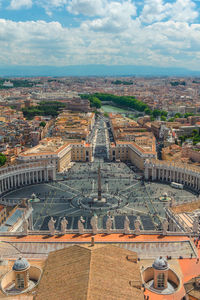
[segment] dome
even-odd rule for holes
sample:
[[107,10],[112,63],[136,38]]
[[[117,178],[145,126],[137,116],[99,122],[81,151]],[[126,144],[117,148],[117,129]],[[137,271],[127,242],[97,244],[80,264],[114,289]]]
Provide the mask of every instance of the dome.
[[160,257],[156,259],[153,264],[152,267],[158,270],[164,270],[168,269],[168,263],[164,258]]
[[13,270],[17,271],[21,271],[26,269],[30,267],[28,266],[30,266],[28,262],[25,258],[19,257],[15,262],[13,266]]

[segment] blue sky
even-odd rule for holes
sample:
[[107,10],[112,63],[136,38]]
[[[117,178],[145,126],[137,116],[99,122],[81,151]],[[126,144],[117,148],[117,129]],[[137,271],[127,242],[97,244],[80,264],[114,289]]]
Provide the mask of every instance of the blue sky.
[[136,1],[126,0],[122,1],[116,0],[0,0],[0,65],[44,65],[59,66],[93,64],[120,65],[142,65],[170,67],[183,67],[195,70],[200,70],[200,0],[178,0],[170,1],[154,0]]

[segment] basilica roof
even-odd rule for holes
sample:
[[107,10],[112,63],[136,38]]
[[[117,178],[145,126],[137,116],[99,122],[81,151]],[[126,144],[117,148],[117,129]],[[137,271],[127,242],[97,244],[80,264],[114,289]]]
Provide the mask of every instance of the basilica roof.
[[144,298],[143,293],[140,288],[142,283],[139,266],[137,263],[132,262],[127,259],[127,256],[133,255],[133,252],[110,245],[102,247],[92,247],[88,248],[76,245],[50,253],[46,263],[41,281],[36,291],[35,300],[43,300],[47,299],[62,300],[66,299],[81,300],[108,299],[113,299],[128,300],[132,299],[143,300]]

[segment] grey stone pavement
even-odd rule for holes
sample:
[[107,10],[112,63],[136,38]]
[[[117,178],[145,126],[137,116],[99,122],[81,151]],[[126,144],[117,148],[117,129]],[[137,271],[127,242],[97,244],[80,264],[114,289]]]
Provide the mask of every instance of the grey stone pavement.
[[[27,186],[10,192],[4,197],[18,204],[21,199],[26,198],[30,199],[33,192],[39,197],[40,202],[32,204],[34,210],[33,215],[34,229],[46,230],[49,217],[53,216],[56,221],[55,227],[60,230],[60,221],[64,215],[68,220],[68,229],[77,229],[78,220],[81,215],[85,220],[85,227],[91,229],[90,220],[93,214],[99,215],[99,227],[104,228],[108,214],[114,217],[113,228],[119,229],[123,227],[125,214],[129,216],[130,222],[130,228],[134,230],[134,220],[139,216],[142,223],[142,229],[148,230],[159,229],[160,225],[155,215],[159,216],[160,222],[164,216],[164,208],[168,203],[159,200],[159,197],[165,193],[175,198],[178,204],[186,200],[189,201],[196,197],[189,191],[175,189],[166,184],[145,182],[137,179],[137,173],[129,168],[126,164],[113,162],[108,163],[96,161],[92,163],[76,163],[65,176],[59,175],[58,181],[54,182],[33,185]],[[114,209],[108,209],[107,211],[84,209],[78,205],[79,200],[90,195],[97,193],[98,184],[97,180],[98,176],[97,174],[99,163],[101,168],[102,195],[109,195],[112,203],[112,196],[116,196],[121,199],[121,205]]]

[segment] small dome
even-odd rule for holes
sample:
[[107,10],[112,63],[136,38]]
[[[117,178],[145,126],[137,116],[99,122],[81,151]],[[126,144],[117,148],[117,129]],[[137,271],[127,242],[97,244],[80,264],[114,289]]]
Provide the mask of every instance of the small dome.
[[13,266],[13,270],[17,271],[21,271],[26,269],[30,267],[28,266],[30,266],[28,262],[25,258],[19,257],[15,262]]
[[153,264],[152,267],[158,270],[164,270],[168,269],[168,263],[164,258],[160,257],[156,259]]

